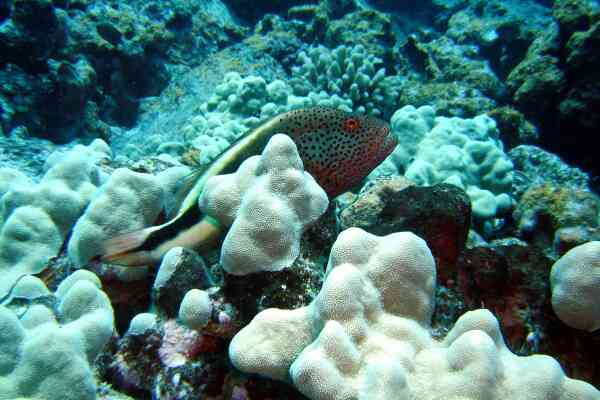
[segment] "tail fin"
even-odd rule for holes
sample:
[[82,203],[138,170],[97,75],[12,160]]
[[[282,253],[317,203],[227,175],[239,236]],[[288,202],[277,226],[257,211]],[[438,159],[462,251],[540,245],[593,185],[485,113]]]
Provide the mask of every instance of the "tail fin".
[[162,256],[173,247],[181,246],[202,251],[212,248],[217,244],[223,233],[224,227],[219,222],[208,216],[202,216],[197,207],[193,207],[174,219],[164,224],[124,234],[108,241],[104,248],[104,255],[100,258],[104,262],[127,266],[142,266],[155,264],[161,261]]
[[161,255],[154,256],[152,249],[144,249],[144,245],[148,240],[151,234],[161,229],[164,226],[155,226],[127,233],[111,239],[105,244],[103,253],[101,260],[104,262],[129,266],[141,266],[155,263],[160,261]]
[[174,239],[182,232],[187,230],[201,220],[202,215],[197,207],[191,207],[167,223],[123,234],[110,240],[105,244],[103,254],[101,258],[104,262],[127,266],[138,266],[151,265],[160,262],[162,256],[170,247],[164,245]]

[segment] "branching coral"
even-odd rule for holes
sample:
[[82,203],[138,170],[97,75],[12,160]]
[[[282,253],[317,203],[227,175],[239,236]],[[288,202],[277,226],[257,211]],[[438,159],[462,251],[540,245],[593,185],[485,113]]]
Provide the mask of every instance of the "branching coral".
[[354,111],[371,115],[389,117],[397,105],[401,82],[397,76],[388,76],[383,65],[383,61],[369,53],[360,45],[352,47],[341,45],[332,50],[322,46],[311,47],[306,51],[300,52],[298,56],[298,65],[292,68],[292,78],[290,82],[296,95],[303,96],[322,91],[351,101],[351,107]]
[[278,80],[268,82],[261,77],[255,76],[243,77],[234,71],[225,75],[223,82],[217,86],[216,93],[205,103],[200,106],[203,114],[195,117],[183,128],[184,138],[191,146],[199,151],[198,161],[202,164],[207,164],[243,134],[256,127],[277,114],[294,109],[313,106],[323,106],[337,108],[346,111],[352,111],[352,102],[337,95],[331,95],[323,91],[309,93],[305,96],[294,96],[291,86],[284,81]]

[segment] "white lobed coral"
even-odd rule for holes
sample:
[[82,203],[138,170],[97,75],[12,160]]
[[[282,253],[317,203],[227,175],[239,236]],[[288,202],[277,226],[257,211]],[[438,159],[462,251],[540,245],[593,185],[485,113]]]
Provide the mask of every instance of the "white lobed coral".
[[96,140],[88,146],[79,145],[67,152],[56,152],[49,156],[45,166],[47,171],[39,183],[35,184],[18,172],[5,169],[0,173],[0,179],[6,179],[0,186],[0,227],[0,271],[3,277],[0,283],[0,297],[6,294],[11,285],[21,276],[41,272],[50,258],[57,255],[73,225],[83,212],[97,188],[107,178],[98,166],[102,160],[110,157],[110,150],[107,144],[100,140]]
[[[153,225],[167,202],[167,193],[176,181],[185,175],[189,169],[176,167],[164,171],[157,175],[138,173],[125,168],[116,169],[108,180],[97,192],[81,217],[74,226],[72,234],[68,244],[68,255],[76,266],[82,267],[95,257],[104,254],[105,244],[108,240],[120,234],[127,233]],[[121,279],[128,279],[125,275],[121,274]]]
[[590,331],[600,330],[600,308],[599,304],[600,294],[600,241],[592,241],[573,248],[560,258],[552,267],[550,278],[552,293],[552,306],[558,317],[566,324],[574,328]]
[[479,222],[504,216],[512,207],[514,202],[510,195],[513,181],[513,165],[508,155],[504,152],[495,121],[486,115],[480,115],[471,119],[436,117],[431,107],[421,107],[417,109],[411,106],[405,106],[396,112],[392,118],[393,131],[397,136],[400,144],[389,159],[396,163],[400,171],[405,170],[405,176],[420,185],[432,185],[443,182],[453,184],[464,189],[471,199],[473,207],[473,215]]
[[[5,167],[0,169],[0,198],[6,193],[11,190],[12,187],[18,186],[31,185],[32,183],[30,179],[26,175],[19,171],[15,169]],[[2,222],[2,217],[0,214],[0,225]]]
[[140,313],[135,316],[130,322],[127,334],[132,335],[143,335],[152,330],[157,328],[158,322],[157,315],[153,313]]
[[308,306],[294,310],[268,309],[260,313],[233,338],[228,352],[232,363],[241,370],[283,380],[290,379],[298,390],[313,400],[339,400],[343,399],[376,400],[398,399],[417,400],[449,399],[492,400],[497,399],[540,400],[600,399],[600,392],[587,383],[567,378],[557,362],[550,357],[539,355],[519,357],[509,351],[503,341],[497,320],[488,310],[472,311],[462,316],[442,342],[435,341],[429,332],[434,302],[435,268],[433,257],[424,241],[411,233],[404,232],[378,237],[356,228],[350,228],[340,234],[332,249],[323,286],[315,300]]
[[[108,297],[102,292],[98,278],[92,273],[82,270],[74,273],[62,282],[53,296],[57,302],[56,312],[42,304],[29,305],[19,318],[7,307],[0,305],[0,399],[92,400],[96,398],[96,386],[91,364],[113,334],[113,311]],[[22,285],[20,280],[14,290],[34,296],[33,292],[18,287]],[[36,285],[29,281],[24,286],[45,286],[39,279]],[[37,296],[48,296],[47,292]]]
[[190,289],[185,295],[180,305],[178,315],[179,318],[188,328],[198,330],[204,328],[210,320],[212,312],[212,303],[207,292],[199,289]]
[[224,241],[221,252],[221,263],[226,271],[232,274],[240,275],[261,271],[274,271],[289,267],[299,254],[300,237],[306,227],[316,221],[326,210],[328,206],[327,194],[305,170],[293,140],[286,135],[278,134],[271,138],[261,155],[251,157],[243,162],[236,173],[213,177],[207,183],[199,202],[202,211],[218,220],[223,224],[231,227]]
[[418,146],[425,136],[433,128],[435,121],[435,110],[430,106],[423,106],[416,108],[410,105],[408,105],[399,109],[392,115],[390,123],[392,133],[400,140],[399,144],[390,157],[398,167],[403,170],[407,167],[418,150]]

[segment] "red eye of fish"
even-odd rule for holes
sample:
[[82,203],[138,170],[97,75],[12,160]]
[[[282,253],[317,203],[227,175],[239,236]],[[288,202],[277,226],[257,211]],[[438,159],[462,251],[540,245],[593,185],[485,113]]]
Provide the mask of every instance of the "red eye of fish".
[[359,128],[360,128],[360,124],[358,120],[354,118],[347,118],[343,123],[343,129],[348,132],[352,132]]

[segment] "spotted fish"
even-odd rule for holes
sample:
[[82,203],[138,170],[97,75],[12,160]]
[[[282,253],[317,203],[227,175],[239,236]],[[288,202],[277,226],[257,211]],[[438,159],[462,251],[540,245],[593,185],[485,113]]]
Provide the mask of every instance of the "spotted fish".
[[328,194],[332,198],[361,183],[364,178],[392,152],[397,143],[395,136],[390,133],[389,125],[381,120],[367,116],[350,114],[336,109],[319,107],[291,111],[278,117],[287,126],[281,131],[288,134],[296,144],[305,168]]
[[344,112],[338,109],[323,107],[314,107],[289,111],[274,117],[238,140],[206,168],[197,172],[192,180],[194,184],[183,201],[178,213],[172,220],[162,225],[148,228],[115,238],[106,245],[103,260],[124,265],[146,265],[158,262],[169,249],[178,246],[190,247],[201,251],[214,245],[219,239],[225,228],[208,216],[203,216],[197,206],[198,200],[207,181],[212,176],[234,172],[244,160],[253,155],[260,154],[271,137],[277,133],[286,133],[295,142],[306,171],[310,173],[331,198],[336,196],[359,184],[371,171],[393,151],[398,142],[386,122],[372,117]]

